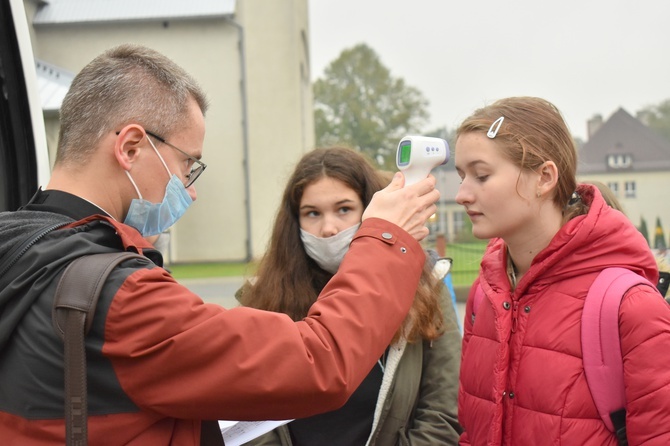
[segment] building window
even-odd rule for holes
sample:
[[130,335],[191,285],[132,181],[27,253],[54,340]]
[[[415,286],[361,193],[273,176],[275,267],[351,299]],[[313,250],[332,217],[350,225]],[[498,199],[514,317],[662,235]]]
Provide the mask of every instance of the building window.
[[619,197],[619,183],[617,182],[608,182],[607,185],[611,190],[613,192],[614,196]]
[[626,182],[625,183],[625,197],[628,198],[636,198],[636,185],[635,181],[628,181]]
[[610,181],[606,186],[613,190],[612,191],[617,198],[619,195],[619,183],[618,183],[615,181]]
[[632,155],[628,154],[615,154],[607,156],[607,167],[612,170],[626,170],[632,168],[633,160]]

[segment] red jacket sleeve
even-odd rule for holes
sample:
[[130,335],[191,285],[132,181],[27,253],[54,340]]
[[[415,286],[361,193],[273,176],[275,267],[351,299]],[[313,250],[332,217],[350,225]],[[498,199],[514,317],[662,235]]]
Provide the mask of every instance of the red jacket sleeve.
[[201,299],[176,282],[162,268],[142,269],[133,272],[120,287],[108,311],[103,352],[111,360],[122,388],[140,408],[176,418],[249,420],[298,418],[335,409],[344,403],[377,361],[404,319],[413,299],[425,259],[423,249],[412,237],[400,228],[385,221],[371,218],[363,222],[338,272],[325,288],[305,319],[296,323],[283,314],[246,308],[225,309],[217,305],[203,303]]

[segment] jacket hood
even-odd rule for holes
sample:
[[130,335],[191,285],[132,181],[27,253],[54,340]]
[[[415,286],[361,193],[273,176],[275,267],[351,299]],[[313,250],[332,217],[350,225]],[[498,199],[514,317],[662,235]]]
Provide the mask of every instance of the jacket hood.
[[[588,213],[574,218],[565,224],[554,236],[549,245],[535,257],[528,272],[524,275],[517,287],[517,293],[525,293],[528,287],[537,284],[543,286],[576,276],[598,272],[607,267],[620,267],[628,269],[644,277],[652,283],[656,283],[658,279],[658,270],[656,262],[646,240],[625,215],[607,205],[596,187],[588,185],[579,185],[578,190],[582,200],[590,207]],[[493,289],[510,288],[506,272],[506,245],[502,239],[492,239],[487,248],[482,261],[483,270],[482,281],[486,283]]]
[[63,226],[73,221],[69,218],[61,215],[46,212],[24,211],[0,213],[0,348],[1,350],[13,332],[16,325],[28,310],[37,295],[35,291],[43,288],[45,284],[43,279],[51,268],[43,267],[42,259],[51,255],[65,257],[67,252],[51,253],[45,256],[34,242],[41,233],[48,232],[49,228]]
[[18,211],[14,212],[6,212],[0,213],[0,263],[4,262],[12,249],[24,240],[28,238],[29,234],[37,233],[40,229],[55,225],[65,224],[75,221],[68,217],[58,214],[48,212],[26,211]]

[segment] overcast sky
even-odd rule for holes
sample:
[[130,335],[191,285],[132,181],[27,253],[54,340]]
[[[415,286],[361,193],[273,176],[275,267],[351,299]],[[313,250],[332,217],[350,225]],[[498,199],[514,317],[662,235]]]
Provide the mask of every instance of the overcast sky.
[[563,0],[559,1],[523,0],[309,0],[312,80],[321,77],[326,66],[337,58],[343,50],[364,42],[373,49],[394,77],[400,77],[421,91],[429,101],[430,123],[424,131],[446,125],[451,131],[475,109],[502,97],[522,95],[540,96],[553,102],[563,113],[573,134],[586,140],[586,121],[598,113],[607,120],[620,106],[633,115],[642,108],[670,99],[670,0]]

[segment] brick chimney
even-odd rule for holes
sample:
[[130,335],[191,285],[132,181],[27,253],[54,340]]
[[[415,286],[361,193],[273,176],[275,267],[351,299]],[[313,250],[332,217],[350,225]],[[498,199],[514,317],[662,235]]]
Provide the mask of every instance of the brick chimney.
[[594,134],[599,130],[603,123],[602,115],[596,113],[592,118],[587,121],[587,133],[588,139],[591,139]]

